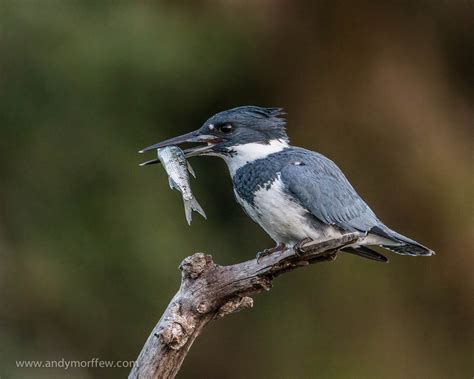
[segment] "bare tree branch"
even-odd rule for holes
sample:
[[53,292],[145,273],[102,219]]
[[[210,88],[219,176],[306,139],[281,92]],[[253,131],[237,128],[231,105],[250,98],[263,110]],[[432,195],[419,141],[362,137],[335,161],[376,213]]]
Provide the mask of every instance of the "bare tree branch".
[[181,286],[147,340],[128,378],[146,379],[151,378],[174,378],[194,341],[208,323],[212,320],[243,309],[253,307],[253,301],[250,295],[270,290],[273,280],[276,276],[303,266],[313,263],[335,259],[338,250],[357,241],[357,234],[346,234],[339,238],[330,240],[308,242],[298,249],[290,249],[248,261],[228,266],[220,266],[214,263],[211,256],[201,253],[197,253],[184,259],[180,266],[182,277]]

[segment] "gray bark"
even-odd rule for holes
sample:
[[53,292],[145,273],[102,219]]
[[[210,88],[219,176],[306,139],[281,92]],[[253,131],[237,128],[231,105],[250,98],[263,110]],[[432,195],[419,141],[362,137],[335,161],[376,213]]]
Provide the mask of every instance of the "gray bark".
[[220,266],[214,263],[211,256],[201,253],[197,253],[184,259],[180,266],[182,273],[181,286],[148,338],[128,378],[138,378],[142,379],[155,378],[165,379],[174,378],[194,341],[209,322],[239,310],[253,307],[253,299],[249,296],[270,289],[274,278],[284,273],[313,263],[334,260],[338,250],[357,241],[358,237],[354,234],[347,234],[339,238],[322,241],[311,241],[301,246],[298,250],[290,249],[248,261],[228,266]]

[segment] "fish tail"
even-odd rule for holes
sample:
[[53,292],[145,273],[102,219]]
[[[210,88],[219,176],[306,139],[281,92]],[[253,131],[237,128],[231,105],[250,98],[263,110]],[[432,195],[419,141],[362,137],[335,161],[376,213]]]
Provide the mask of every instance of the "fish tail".
[[198,212],[203,217],[206,219],[208,218],[200,205],[195,198],[193,198],[189,200],[184,199],[185,216],[188,223],[188,225],[190,225],[192,220],[192,212],[193,210]]

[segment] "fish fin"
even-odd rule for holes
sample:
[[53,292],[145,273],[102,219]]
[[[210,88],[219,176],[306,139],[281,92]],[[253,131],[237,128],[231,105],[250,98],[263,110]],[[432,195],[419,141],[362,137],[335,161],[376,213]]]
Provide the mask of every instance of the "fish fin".
[[179,190],[179,189],[175,181],[170,177],[168,179],[169,181],[169,185],[171,189],[175,189]]
[[187,162],[187,168],[189,172],[195,179],[196,177],[196,175],[194,171],[189,162]]
[[193,210],[198,212],[203,217],[206,219],[208,218],[200,205],[195,198],[191,198],[193,199],[187,200],[184,199],[185,214],[188,225],[190,225],[192,220],[192,212]]

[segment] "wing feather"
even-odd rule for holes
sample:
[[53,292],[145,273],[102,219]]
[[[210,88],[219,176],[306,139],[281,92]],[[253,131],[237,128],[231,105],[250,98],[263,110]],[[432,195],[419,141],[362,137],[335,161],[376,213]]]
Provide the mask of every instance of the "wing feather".
[[345,230],[352,231],[356,230],[367,232],[373,227],[381,223],[372,211],[356,192],[339,168],[330,160],[319,154],[314,153],[302,162],[294,162],[287,165],[281,170],[281,179],[287,187],[304,207],[318,219],[326,224],[335,225]]

